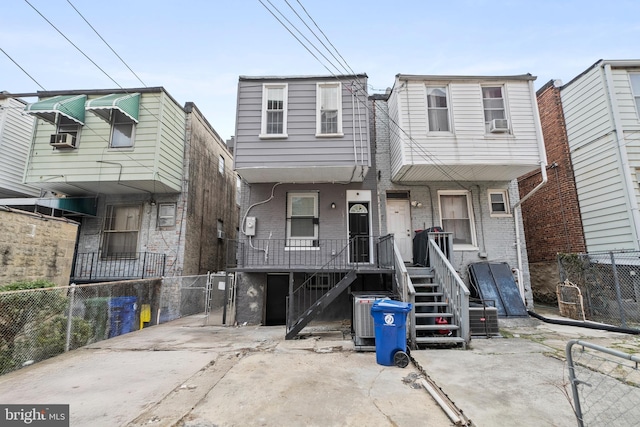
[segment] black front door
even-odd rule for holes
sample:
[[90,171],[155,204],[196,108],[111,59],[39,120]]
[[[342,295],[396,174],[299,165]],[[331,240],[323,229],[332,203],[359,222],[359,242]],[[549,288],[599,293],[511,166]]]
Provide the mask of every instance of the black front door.
[[355,263],[366,262],[370,262],[369,239],[369,202],[349,202],[349,227],[350,249],[350,262]]
[[267,274],[266,298],[265,319],[265,326],[286,325],[286,299],[289,289],[289,275],[283,274]]

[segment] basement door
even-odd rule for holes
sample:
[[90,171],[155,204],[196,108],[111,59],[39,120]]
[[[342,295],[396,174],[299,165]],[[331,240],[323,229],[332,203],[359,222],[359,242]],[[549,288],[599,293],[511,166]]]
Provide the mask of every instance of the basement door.
[[266,296],[265,301],[265,326],[286,325],[286,300],[289,289],[289,274],[268,274],[267,277]]
[[403,261],[407,262],[411,262],[413,257],[413,248],[411,234],[411,224],[410,205],[409,200],[399,200],[387,199],[386,211],[387,217],[387,232],[394,235],[394,240],[401,254]]
[[369,202],[349,202],[349,227],[350,249],[350,263],[366,263],[370,262],[370,240],[369,233],[370,229],[369,218]]

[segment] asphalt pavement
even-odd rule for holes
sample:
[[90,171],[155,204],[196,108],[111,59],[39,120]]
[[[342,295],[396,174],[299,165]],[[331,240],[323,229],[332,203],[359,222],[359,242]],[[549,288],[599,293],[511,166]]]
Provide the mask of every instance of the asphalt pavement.
[[[640,354],[640,341],[637,336],[576,327],[552,325],[533,318],[500,320],[501,337],[473,339],[468,349],[439,349],[411,351],[412,363],[406,368],[377,365],[374,352],[355,352],[348,326],[332,324],[316,325],[304,331],[303,339],[284,341],[284,327],[245,326],[233,327],[204,326],[204,316],[195,315],[93,344],[27,367],[0,377],[0,404],[70,404],[70,426],[185,426],[190,427],[247,426],[452,426],[456,422],[446,404],[452,404],[463,416],[459,422],[477,426],[577,426],[570,397],[567,393],[567,372],[564,351],[568,339],[579,339]],[[428,392],[427,383],[445,396],[440,398]]]

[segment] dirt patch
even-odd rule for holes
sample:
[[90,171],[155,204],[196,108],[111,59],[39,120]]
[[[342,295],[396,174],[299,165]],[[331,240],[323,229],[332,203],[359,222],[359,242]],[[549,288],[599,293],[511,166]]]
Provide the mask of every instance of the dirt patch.
[[530,263],[529,266],[532,291],[535,302],[552,305],[557,305],[557,300],[556,289],[559,282],[559,275],[557,262],[553,261],[546,262]]

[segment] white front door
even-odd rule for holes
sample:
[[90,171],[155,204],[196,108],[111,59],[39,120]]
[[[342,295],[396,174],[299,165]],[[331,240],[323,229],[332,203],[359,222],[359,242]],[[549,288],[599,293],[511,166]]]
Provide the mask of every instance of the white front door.
[[387,221],[387,229],[389,234],[394,234],[394,239],[404,262],[411,262],[413,257],[412,247],[410,205],[408,200],[389,200],[388,198],[386,207]]

